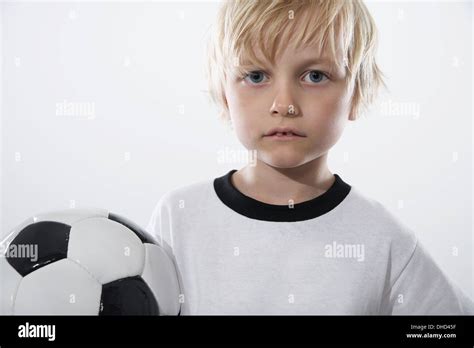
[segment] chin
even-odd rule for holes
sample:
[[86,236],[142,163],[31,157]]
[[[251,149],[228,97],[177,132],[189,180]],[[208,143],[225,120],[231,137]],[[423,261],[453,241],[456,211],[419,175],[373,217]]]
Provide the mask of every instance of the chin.
[[304,156],[298,155],[294,156],[282,154],[264,154],[261,158],[267,165],[278,168],[294,168],[299,166],[305,163]]

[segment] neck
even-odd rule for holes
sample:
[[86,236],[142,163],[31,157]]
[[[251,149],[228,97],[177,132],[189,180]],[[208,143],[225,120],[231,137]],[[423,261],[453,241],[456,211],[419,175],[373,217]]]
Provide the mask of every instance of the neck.
[[279,205],[287,205],[291,199],[294,204],[310,200],[326,192],[334,182],[334,177],[327,167],[327,153],[315,159],[298,167],[290,168],[281,168],[273,167],[257,159],[255,167],[248,165],[235,173],[232,177],[233,185],[245,195],[265,203]]

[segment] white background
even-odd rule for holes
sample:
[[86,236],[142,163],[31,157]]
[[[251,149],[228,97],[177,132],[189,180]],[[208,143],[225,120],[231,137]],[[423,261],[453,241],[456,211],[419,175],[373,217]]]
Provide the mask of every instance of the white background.
[[[222,153],[242,155],[244,149],[232,132],[218,121],[216,111],[205,95],[204,64],[204,42],[218,7],[218,2],[51,2],[12,2],[1,3],[1,216],[1,237],[28,217],[44,212],[75,207],[101,207],[129,218],[145,227],[154,206],[163,193],[179,186],[224,175],[230,169],[243,167],[244,162],[222,157]],[[379,65],[388,77],[389,92],[385,93],[367,116],[349,124],[339,143],[330,151],[330,169],[369,196],[380,201],[415,232],[447,275],[468,294],[474,297],[473,277],[472,134],[472,6],[471,2],[418,2],[368,1],[368,6],[379,28]],[[60,115],[56,107],[63,102],[94,106],[93,114]]]

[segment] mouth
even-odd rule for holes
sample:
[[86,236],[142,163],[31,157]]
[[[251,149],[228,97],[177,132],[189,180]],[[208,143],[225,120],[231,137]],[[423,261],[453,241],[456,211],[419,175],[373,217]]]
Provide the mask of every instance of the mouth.
[[307,137],[306,136],[306,135],[300,131],[294,128],[284,127],[276,127],[278,128],[273,128],[265,134],[264,133],[264,137],[277,140],[290,140]]
[[270,139],[273,140],[282,141],[293,140],[304,139],[305,137],[297,135],[290,133],[275,133],[277,134],[264,136],[264,138]]

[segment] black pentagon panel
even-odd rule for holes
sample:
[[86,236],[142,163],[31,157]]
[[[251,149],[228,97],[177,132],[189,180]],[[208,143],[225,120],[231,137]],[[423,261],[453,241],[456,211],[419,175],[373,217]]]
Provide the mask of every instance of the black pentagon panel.
[[145,230],[133,222],[123,217],[116,214],[110,213],[109,212],[108,217],[109,219],[117,222],[125,226],[134,232],[137,236],[143,243],[158,244]]
[[151,290],[140,276],[134,276],[117,280],[103,285],[101,297],[101,303],[99,311],[99,316],[114,315],[159,315],[159,309],[158,304]]
[[24,277],[28,274],[42,267],[67,257],[70,229],[70,225],[52,221],[41,221],[27,226],[17,234],[8,247],[7,262],[20,274]]

